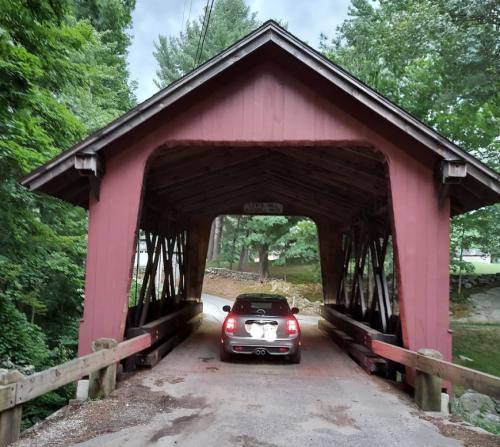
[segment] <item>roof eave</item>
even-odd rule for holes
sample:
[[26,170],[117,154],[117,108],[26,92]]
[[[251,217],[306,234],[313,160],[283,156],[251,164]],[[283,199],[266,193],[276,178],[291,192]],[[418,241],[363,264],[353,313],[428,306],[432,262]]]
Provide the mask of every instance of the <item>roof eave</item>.
[[282,28],[276,22],[270,21],[239,41],[219,55],[208,61],[136,107],[129,112],[67,151],[22,178],[20,182],[32,190],[36,190],[51,179],[73,167],[75,153],[82,151],[92,151],[97,152],[130,130],[178,101],[184,96],[267,43],[271,41],[306,65],[320,75],[356,99],[371,110],[383,117],[442,158],[447,160],[464,159],[468,164],[468,174],[474,177],[482,184],[500,196],[500,175],[477,159],[418,120],[395,104],[360,81]]

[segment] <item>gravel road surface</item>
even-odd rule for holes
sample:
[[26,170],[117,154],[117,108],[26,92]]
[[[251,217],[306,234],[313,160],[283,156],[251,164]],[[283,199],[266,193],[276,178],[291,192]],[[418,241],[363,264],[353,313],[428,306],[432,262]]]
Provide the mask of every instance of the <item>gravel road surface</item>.
[[[124,447],[153,446],[159,447],[176,446],[196,447],[205,446],[229,447],[352,446],[458,447],[462,443],[442,436],[434,425],[424,420],[409,399],[384,380],[368,376],[328,338],[317,329],[317,317],[299,317],[303,335],[302,363],[296,366],[278,359],[245,358],[222,364],[219,359],[220,326],[225,314],[221,308],[230,301],[204,294],[205,318],[201,328],[175,349],[152,370],[143,371],[127,381],[108,399],[80,406],[41,426],[19,443],[21,447],[36,446]],[[130,417],[131,422],[124,424],[123,417]],[[74,433],[83,433],[78,439]]]

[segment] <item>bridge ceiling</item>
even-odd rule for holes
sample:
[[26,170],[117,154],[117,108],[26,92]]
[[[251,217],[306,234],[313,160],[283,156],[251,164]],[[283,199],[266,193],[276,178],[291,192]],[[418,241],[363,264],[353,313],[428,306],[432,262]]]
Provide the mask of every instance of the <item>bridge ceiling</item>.
[[186,222],[204,215],[215,216],[219,214],[243,213],[243,203],[255,201],[269,201],[283,203],[285,214],[298,214],[314,217],[327,217],[341,223],[351,223],[360,213],[373,212],[387,204],[387,180],[383,163],[371,149],[357,146],[329,147],[200,147],[167,149],[160,152],[150,164],[146,181],[146,197],[142,223],[167,209],[175,216]]

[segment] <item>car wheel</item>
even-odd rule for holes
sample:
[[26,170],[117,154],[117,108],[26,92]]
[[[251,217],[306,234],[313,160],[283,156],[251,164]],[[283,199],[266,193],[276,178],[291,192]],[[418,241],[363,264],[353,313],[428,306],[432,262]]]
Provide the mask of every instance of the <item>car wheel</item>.
[[220,358],[221,362],[229,362],[230,360],[230,354],[226,352],[223,345],[221,343],[220,348]]
[[294,364],[299,364],[301,359],[301,349],[302,348],[298,347],[295,352],[295,353],[289,356],[290,362]]

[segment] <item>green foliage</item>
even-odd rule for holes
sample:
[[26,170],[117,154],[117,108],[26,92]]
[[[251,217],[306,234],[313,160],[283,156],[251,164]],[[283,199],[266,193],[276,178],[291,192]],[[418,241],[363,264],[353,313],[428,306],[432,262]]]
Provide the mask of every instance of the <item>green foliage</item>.
[[[322,35],[321,49],[325,55],[425,123],[496,169],[500,168],[500,64],[500,50],[499,3],[495,0],[478,1],[434,0],[419,2],[412,0],[380,0],[377,5],[368,0],[352,0],[348,18],[338,29],[331,43]],[[451,252],[452,270],[471,268],[457,257],[457,251],[470,248],[479,248],[494,255],[500,252],[500,211],[497,205],[453,219]]]
[[[277,276],[285,276],[286,266],[291,263],[311,263],[317,267],[307,274],[308,278],[307,282],[311,281],[315,282],[320,281],[318,240],[316,226],[312,220],[305,218],[286,216],[224,216],[221,243],[221,250],[219,256],[208,264],[217,265],[223,264],[234,268],[234,263],[239,262],[239,256],[243,247],[249,248],[251,257],[264,257],[270,253],[278,258],[272,261],[272,266],[285,266],[282,273]],[[274,268],[273,276],[277,274]],[[298,279],[299,284],[302,279]]]
[[312,220],[306,218],[299,221],[288,230],[290,231],[277,241],[277,244],[280,249],[280,256],[278,260],[278,264],[282,264],[289,260],[298,258],[305,262],[312,262],[319,263],[318,237],[316,225]]
[[250,235],[246,238],[245,243],[253,248],[257,250],[263,245],[267,245],[271,251],[280,247],[284,239],[289,233],[292,223],[293,218],[282,216],[253,216],[247,223],[246,228],[250,230]]
[[[52,158],[128,110],[136,102],[127,83],[128,75],[125,58],[129,39],[124,32],[130,24],[130,15],[134,1],[77,1],[77,15],[70,0],[0,0],[0,130],[0,275],[0,366],[19,369],[26,375],[70,360],[76,355],[79,323],[83,308],[84,266],[86,251],[87,217],[85,211],[40,194],[34,194],[18,184],[19,177]],[[23,411],[25,426],[35,422],[63,404],[72,393],[70,386],[48,394],[28,404]],[[85,8],[99,12],[92,15],[84,15]]]
[[[500,370],[500,358],[498,355],[498,345],[500,342],[500,325],[496,324],[490,324],[452,323],[450,327],[454,330],[453,337],[453,362],[465,366],[470,367],[489,374],[497,375]],[[460,355],[473,359],[473,364],[469,363],[460,359]]]
[[[205,14],[201,15],[198,19],[187,23],[186,30],[181,31],[179,37],[159,35],[158,42],[154,42],[155,50],[154,55],[158,62],[159,66],[157,73],[158,78],[155,82],[159,88],[165,87],[192,70],[198,65],[212,58],[258,27],[260,23],[257,19],[257,13],[250,10],[243,0],[216,0],[207,29],[203,26]],[[200,35],[202,30],[207,30],[202,52],[201,50]]]
[[497,43],[500,37],[500,31],[496,23],[495,13],[488,13],[476,2],[468,2],[467,8],[455,0],[431,0],[424,2],[416,2],[412,0],[382,0],[377,8],[367,0],[353,0],[349,13],[350,17],[338,30],[330,46],[323,37],[322,50],[337,63],[436,130],[472,152],[498,150],[498,130],[500,99],[500,69],[497,62],[500,55]]

